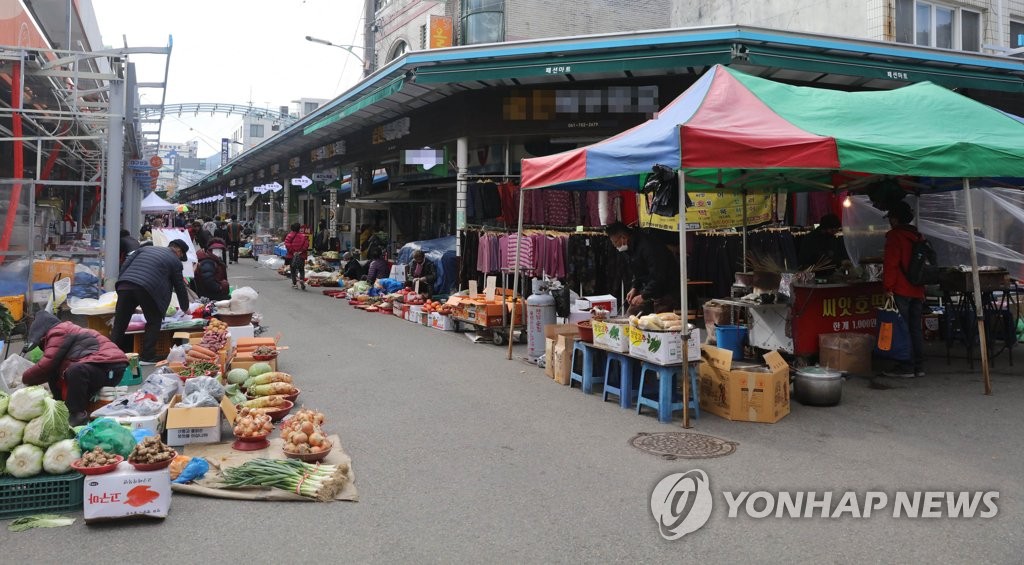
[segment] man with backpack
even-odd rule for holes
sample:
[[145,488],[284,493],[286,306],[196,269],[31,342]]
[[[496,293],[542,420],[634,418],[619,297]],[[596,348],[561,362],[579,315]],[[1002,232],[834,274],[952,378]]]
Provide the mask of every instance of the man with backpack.
[[885,217],[889,219],[891,229],[887,232],[884,253],[883,285],[888,297],[893,298],[900,315],[908,325],[911,349],[911,360],[900,363],[892,370],[884,372],[884,376],[900,378],[924,377],[923,362],[924,352],[922,319],[925,296],[925,285],[934,270],[935,256],[925,238],[912,223],[915,215],[907,202],[900,201],[891,206]]
[[239,249],[243,230],[242,225],[238,222],[236,214],[231,214],[231,223],[227,225],[228,262],[238,264]]

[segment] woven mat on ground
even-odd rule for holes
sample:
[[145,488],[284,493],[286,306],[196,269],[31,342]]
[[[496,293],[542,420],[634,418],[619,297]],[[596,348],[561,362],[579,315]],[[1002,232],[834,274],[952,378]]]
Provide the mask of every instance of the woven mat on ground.
[[[270,439],[270,446],[264,449],[255,451],[240,451],[232,449],[232,442],[190,445],[183,447],[184,456],[203,457],[210,463],[211,469],[203,479],[192,484],[172,484],[172,491],[210,497],[243,500],[278,501],[313,501],[313,499],[275,488],[223,489],[220,469],[233,467],[255,458],[286,459],[282,449],[283,442],[280,438]],[[350,456],[343,450],[339,436],[333,435],[328,437],[334,448],[322,463],[328,465],[347,465],[346,482],[342,491],[337,494],[334,500],[345,501],[358,501],[358,494],[354,483],[355,477],[352,468]]]

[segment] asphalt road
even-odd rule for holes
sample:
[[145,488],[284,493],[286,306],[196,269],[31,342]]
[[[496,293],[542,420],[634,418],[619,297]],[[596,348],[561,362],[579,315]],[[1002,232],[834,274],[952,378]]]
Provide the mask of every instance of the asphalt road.
[[[295,375],[305,404],[327,413],[329,431],[339,433],[353,460],[361,502],[324,504],[239,502],[175,495],[170,517],[161,522],[125,522],[0,534],[3,562],[255,562],[456,563],[649,562],[768,563],[791,562],[878,563],[1021,563],[1024,483],[1023,355],[1018,352],[1018,368],[1008,368],[1005,354],[995,361],[994,396],[983,396],[979,373],[968,371],[963,360],[947,366],[941,356],[930,361],[927,378],[875,389],[864,379],[847,382],[841,406],[814,409],[793,403],[791,415],[773,425],[729,422],[708,414],[696,421],[694,430],[740,443],[735,454],[715,459],[667,461],[632,448],[627,441],[639,432],[680,431],[679,424],[660,424],[650,412],[640,416],[550,381],[539,368],[505,358],[503,349],[381,315],[365,314],[314,290],[296,291],[278,274],[246,264],[229,269],[233,284],[256,287],[265,321],[290,349],[281,359],[281,368]],[[775,518],[729,517],[723,491],[832,491],[834,503],[849,490],[889,492],[890,505],[868,518]],[[649,508],[652,489],[666,475],[700,468],[709,475],[714,509],[705,527],[675,541],[663,540]],[[999,491],[995,518],[892,518],[895,491]]]

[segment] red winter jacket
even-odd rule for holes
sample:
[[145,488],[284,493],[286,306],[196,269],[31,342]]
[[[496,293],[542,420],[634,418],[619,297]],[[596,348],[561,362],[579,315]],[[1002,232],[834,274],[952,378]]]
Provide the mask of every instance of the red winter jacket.
[[125,353],[109,339],[94,330],[81,327],[71,322],[61,322],[55,317],[45,312],[38,314],[28,334],[29,340],[43,349],[43,356],[37,364],[25,371],[22,380],[27,385],[38,385],[57,382],[64,388],[63,375],[68,366],[74,363],[95,363],[99,364],[128,363]]
[[887,232],[884,253],[883,283],[885,290],[899,296],[925,299],[925,291],[924,286],[914,285],[907,279],[906,272],[909,267],[913,244],[924,238],[914,225],[900,225]]
[[291,231],[286,236],[284,240],[284,244],[287,252],[286,259],[291,260],[296,253],[300,253],[302,258],[305,259],[309,246],[309,240],[307,235],[302,232]]

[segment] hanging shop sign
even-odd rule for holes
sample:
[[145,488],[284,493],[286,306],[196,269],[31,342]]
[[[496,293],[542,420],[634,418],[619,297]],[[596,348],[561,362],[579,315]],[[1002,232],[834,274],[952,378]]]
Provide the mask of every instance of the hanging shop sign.
[[289,159],[288,164],[289,169],[298,169],[300,165],[300,156],[296,156]]
[[135,170],[147,170],[151,167],[147,159],[130,159],[128,162],[128,168]]
[[304,175],[302,177],[296,178],[291,178],[291,186],[298,186],[304,189],[308,188],[314,181],[308,177]]
[[[743,226],[743,198],[741,194],[714,192],[687,193],[694,204],[686,211],[686,229],[692,230],[734,228]],[[747,194],[747,225],[755,225],[773,220],[773,196],[769,194]],[[679,216],[669,217],[647,213],[649,195],[638,195],[640,226],[673,231],[679,230]]]
[[375,145],[399,139],[410,134],[411,121],[409,117],[405,117],[374,128],[372,135],[371,142]]
[[430,36],[429,48],[433,49],[438,48],[451,47],[453,44],[453,19],[445,16],[431,15],[429,20]]

